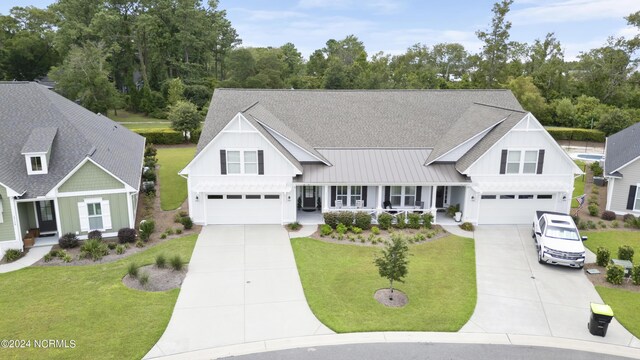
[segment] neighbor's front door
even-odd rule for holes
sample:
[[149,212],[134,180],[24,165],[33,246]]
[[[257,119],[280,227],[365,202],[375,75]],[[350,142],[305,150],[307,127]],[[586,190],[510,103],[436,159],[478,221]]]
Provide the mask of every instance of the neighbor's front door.
[[312,209],[316,207],[316,190],[315,186],[304,186],[303,189],[303,202],[302,207]]
[[37,214],[39,226],[40,233],[56,231],[56,223],[53,200],[37,201],[36,204]]

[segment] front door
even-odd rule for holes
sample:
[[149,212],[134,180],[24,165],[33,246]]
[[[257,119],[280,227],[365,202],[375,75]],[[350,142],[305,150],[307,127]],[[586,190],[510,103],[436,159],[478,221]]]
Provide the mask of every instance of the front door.
[[315,209],[316,207],[316,187],[314,186],[303,186],[303,196],[302,207],[306,209]]
[[445,186],[438,186],[436,190],[436,208],[443,208],[444,206]]
[[56,223],[53,200],[37,201],[36,203],[36,207],[40,233],[51,232],[56,231]]

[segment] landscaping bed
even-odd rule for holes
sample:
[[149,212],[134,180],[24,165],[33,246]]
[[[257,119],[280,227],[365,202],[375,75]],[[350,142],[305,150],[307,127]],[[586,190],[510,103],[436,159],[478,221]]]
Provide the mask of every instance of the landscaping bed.
[[342,237],[335,231],[329,235],[322,235],[320,230],[318,230],[308,237],[325,242],[339,244],[348,244],[360,246],[375,246],[382,247],[390,240],[392,236],[401,236],[406,239],[409,243],[413,243],[418,244],[436,240],[449,235],[448,233],[438,225],[434,225],[429,229],[422,228],[418,229],[403,229],[391,228],[388,230],[379,230],[379,232],[374,233],[371,229],[355,234],[352,230],[348,230]]
[[[147,265],[139,268],[139,276],[135,277],[128,274],[123,277],[122,281],[125,286],[133,289],[152,292],[165,291],[180,287],[187,273],[187,266],[178,271],[167,267],[161,268],[154,264],[152,265]],[[140,281],[140,275],[146,274],[148,277],[146,281]]]
[[337,244],[329,241],[310,238],[296,238],[291,240],[296,262],[309,306],[320,321],[336,332],[389,331],[457,331],[470,319],[476,304],[476,280],[474,243],[472,239],[449,235],[423,243],[409,245],[409,270],[404,283],[396,283],[394,287],[408,296],[408,303],[402,308],[389,307],[379,303],[374,297],[376,291],[389,286],[388,281],[380,276],[373,260],[381,250],[372,246],[355,246],[351,243]]

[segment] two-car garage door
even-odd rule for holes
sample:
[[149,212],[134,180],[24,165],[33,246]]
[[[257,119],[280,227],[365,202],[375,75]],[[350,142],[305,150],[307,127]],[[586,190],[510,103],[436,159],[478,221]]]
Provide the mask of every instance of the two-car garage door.
[[555,211],[558,193],[552,194],[482,194],[479,207],[479,224],[528,224],[532,222],[536,210]]
[[282,223],[282,202],[280,194],[208,194],[206,200],[206,219],[207,224],[278,224]]

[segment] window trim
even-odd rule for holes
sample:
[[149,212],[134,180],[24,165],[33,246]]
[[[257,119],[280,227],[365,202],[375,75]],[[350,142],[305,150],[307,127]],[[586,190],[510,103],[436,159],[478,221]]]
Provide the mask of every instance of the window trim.
[[[28,175],[32,175],[47,174],[48,172],[48,166],[46,154],[41,154],[35,153],[33,154],[26,154],[25,159],[27,170]],[[41,170],[34,170],[32,166],[32,159],[39,158],[40,160]]]
[[[525,148],[512,148],[510,149],[506,149],[507,151],[505,170],[505,175],[537,175],[537,165],[539,161],[539,149]],[[509,172],[509,164],[515,164],[515,161],[509,161],[509,155],[513,152],[520,152],[518,163],[518,172]],[[535,161],[525,161],[527,152],[535,152]],[[534,164],[533,171],[524,173],[525,164],[530,164],[532,163]]]
[[[415,207],[416,200],[417,194],[417,186],[397,185],[393,185],[395,186],[390,186],[389,193],[389,201],[391,202],[392,206],[396,206],[400,208],[410,208]],[[413,197],[413,205],[406,205],[406,197]],[[390,200],[394,197],[400,197],[400,204],[398,205],[394,204],[392,200]],[[393,194],[393,189],[399,187],[400,189],[400,194]],[[409,195],[406,191],[407,188],[413,188],[413,193]],[[446,187],[445,190],[446,192]]]
[[640,211],[640,183],[636,184],[636,194],[634,203],[634,207],[632,211]]
[[[258,149],[249,148],[251,149],[226,149],[226,171],[227,175],[259,175],[259,168]],[[231,162],[229,154],[231,152],[239,152],[239,161],[235,161]],[[252,162],[246,162],[246,153],[255,153],[255,162],[251,161]],[[239,166],[240,172],[231,172],[229,164],[238,164]],[[249,164],[255,164],[255,172],[247,172],[245,166]]]
[[[358,200],[363,200],[363,189],[364,185],[336,185],[336,195],[335,200],[346,200],[342,202],[342,207],[355,208],[355,202]],[[355,188],[359,188],[359,194],[356,194],[353,190]],[[346,193],[342,192],[343,188],[346,188]]]
[[[89,231],[100,230],[100,231],[104,231],[104,216],[102,208],[102,200],[98,201],[97,200],[99,199],[86,199],[92,201],[85,201],[85,203],[87,207],[87,216],[89,227]],[[92,227],[91,220],[93,218],[100,218],[101,227],[95,228]],[[95,206],[98,205],[100,209],[100,214],[98,215],[91,215],[90,213],[92,206],[94,211],[96,210]]]

